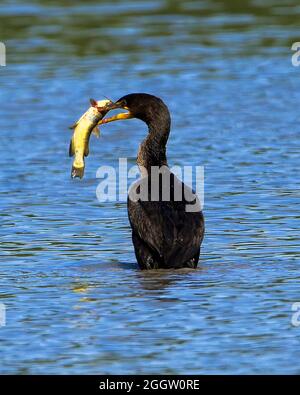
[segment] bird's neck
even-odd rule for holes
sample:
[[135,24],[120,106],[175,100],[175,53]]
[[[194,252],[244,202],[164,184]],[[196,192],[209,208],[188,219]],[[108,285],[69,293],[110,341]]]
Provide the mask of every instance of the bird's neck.
[[170,131],[170,122],[169,120],[163,124],[157,125],[153,123],[148,124],[149,131],[147,136],[140,145],[138,154],[137,159],[137,163],[143,176],[151,173],[151,166],[157,166],[159,167],[164,166],[168,166],[167,161],[166,151],[166,147]]

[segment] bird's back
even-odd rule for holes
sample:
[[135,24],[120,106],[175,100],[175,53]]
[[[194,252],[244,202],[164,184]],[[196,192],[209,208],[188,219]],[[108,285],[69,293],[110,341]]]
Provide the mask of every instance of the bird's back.
[[[184,184],[167,168],[165,176],[169,175],[170,184],[166,185],[162,174],[159,178],[159,183],[153,182],[153,177],[146,177],[139,180],[134,184],[129,192],[128,205],[128,211],[129,219],[132,229],[133,242],[138,263],[142,269],[159,268],[197,267],[200,251],[200,247],[204,234],[204,220],[198,199],[191,189]],[[147,201],[138,198],[135,193],[135,201],[132,200],[132,191],[138,191],[141,196],[146,197],[142,193],[142,188],[147,188]],[[165,194],[169,188],[170,194],[169,199],[165,200]],[[178,202],[178,194],[180,190],[182,198]]]

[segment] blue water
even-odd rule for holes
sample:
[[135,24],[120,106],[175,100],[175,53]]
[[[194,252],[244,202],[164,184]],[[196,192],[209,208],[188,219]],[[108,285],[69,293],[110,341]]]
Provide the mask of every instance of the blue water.
[[[34,0],[28,2],[4,0],[0,12],[0,40],[7,45],[7,67],[0,67],[1,149],[0,161],[1,227],[0,302],[6,305],[6,326],[0,327],[0,372],[25,374],[186,373],[278,373],[299,374],[300,328],[292,325],[292,304],[299,301],[300,210],[298,105],[300,101],[300,68],[292,67],[290,47],[294,41],[300,41],[298,1],[160,1],[156,0],[66,2]],[[172,131],[168,147],[170,165],[205,165],[205,204],[206,232],[198,270],[140,272],[135,262],[125,203],[98,203],[96,169],[102,165],[117,165],[119,157],[127,157],[133,165],[139,143],[146,134],[146,127],[138,120],[106,124],[98,141],[92,137],[84,180],[70,180],[71,159],[67,157],[70,134],[68,128],[87,107],[89,98],[103,99],[105,95],[114,99],[134,91],[145,91],[164,98],[172,114]]]

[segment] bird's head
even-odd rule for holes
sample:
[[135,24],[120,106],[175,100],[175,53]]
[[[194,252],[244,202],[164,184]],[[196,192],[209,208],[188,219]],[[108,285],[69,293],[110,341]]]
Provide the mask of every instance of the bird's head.
[[123,112],[109,118],[103,119],[100,123],[108,123],[114,121],[125,119],[135,118],[139,119],[143,121],[149,125],[155,123],[170,122],[170,116],[169,111],[167,107],[161,99],[152,95],[144,93],[133,93],[124,96],[109,105],[109,110],[118,109],[122,109],[127,110],[127,112]]

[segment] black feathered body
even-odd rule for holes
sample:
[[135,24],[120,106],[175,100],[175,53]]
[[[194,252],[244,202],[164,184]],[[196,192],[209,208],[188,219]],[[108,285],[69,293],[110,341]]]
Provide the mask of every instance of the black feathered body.
[[[136,257],[139,265],[142,269],[196,267],[198,263],[200,248],[204,234],[204,219],[198,199],[191,189],[181,182],[168,168],[166,153],[166,145],[169,137],[171,120],[169,110],[162,100],[154,96],[146,94],[130,94],[118,100],[125,107],[130,110],[134,117],[139,118],[147,124],[149,129],[147,136],[140,146],[137,158],[137,163],[140,168],[142,177],[134,184],[129,192],[128,205],[128,214],[132,232],[132,236]],[[147,186],[147,199],[131,199],[131,190],[140,191]],[[169,176],[170,182],[170,196],[167,201],[163,195],[164,180],[163,176]],[[151,171],[153,167],[164,168],[157,182],[152,184],[153,179]],[[182,190],[182,200],[178,200],[175,191]],[[193,212],[187,211],[187,205],[195,204]],[[159,192],[154,201],[152,194],[154,188],[157,193],[157,187]]]
[[[170,201],[163,201],[161,192],[158,201],[151,201],[151,177],[147,177],[140,180],[133,185],[132,189],[142,188],[146,184],[148,184],[148,201],[131,201],[129,192],[128,203],[128,214],[130,223],[132,230],[132,236],[137,262],[142,269],[165,268],[178,268],[187,267],[194,268],[197,266],[200,253],[200,247],[204,234],[204,220],[197,197],[193,194],[192,190],[185,185],[173,174],[169,172],[170,176]],[[182,201],[174,201],[174,190],[179,186],[182,190],[182,194],[186,196]],[[188,206],[196,211],[190,212],[186,211]],[[162,177],[160,180],[160,192],[162,185]],[[168,172],[167,167],[164,172]]]

